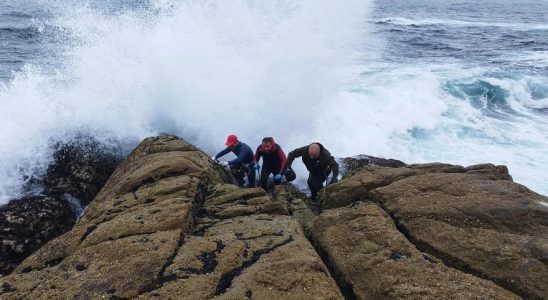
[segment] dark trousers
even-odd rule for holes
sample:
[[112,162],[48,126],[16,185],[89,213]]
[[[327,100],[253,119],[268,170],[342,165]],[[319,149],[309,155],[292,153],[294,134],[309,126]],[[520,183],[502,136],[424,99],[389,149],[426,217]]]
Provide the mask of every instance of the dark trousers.
[[244,177],[247,176],[248,182],[248,187],[250,188],[255,187],[255,173],[254,164],[252,163],[250,164],[246,164],[234,165],[230,166],[230,171],[236,180],[239,186],[244,187]]
[[273,174],[274,176],[280,173],[280,172],[279,168],[275,169],[273,169],[265,168],[263,163],[263,167],[261,171],[261,176],[260,180],[261,186],[264,190],[267,190],[268,188],[268,181],[270,174]]
[[316,197],[318,192],[324,187],[323,184],[326,180],[328,176],[322,173],[318,174],[313,173],[309,173],[309,176],[307,182],[309,188],[311,192],[311,199],[316,202]]

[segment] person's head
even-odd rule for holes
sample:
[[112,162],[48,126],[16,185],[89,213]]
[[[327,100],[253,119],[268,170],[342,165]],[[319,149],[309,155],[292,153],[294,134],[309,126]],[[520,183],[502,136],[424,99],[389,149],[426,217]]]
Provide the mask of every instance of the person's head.
[[318,159],[320,155],[320,148],[319,144],[315,143],[313,143],[309,145],[308,150],[308,154],[311,159]]
[[274,150],[275,143],[273,138],[271,137],[267,137],[263,138],[261,147],[264,151],[269,152],[270,152]]
[[233,148],[237,147],[239,143],[238,139],[236,135],[229,135],[225,144],[227,146],[231,148]]

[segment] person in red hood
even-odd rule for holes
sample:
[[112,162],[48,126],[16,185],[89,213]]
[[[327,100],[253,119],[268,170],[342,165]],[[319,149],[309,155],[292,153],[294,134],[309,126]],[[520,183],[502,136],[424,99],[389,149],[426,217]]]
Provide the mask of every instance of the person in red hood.
[[262,157],[263,161],[260,182],[262,188],[267,190],[268,186],[268,179],[271,173],[274,175],[275,183],[280,183],[282,179],[281,171],[286,161],[286,156],[284,152],[280,146],[276,143],[272,137],[264,137],[262,142],[257,148],[255,154],[255,166],[256,170],[259,170],[259,161]]

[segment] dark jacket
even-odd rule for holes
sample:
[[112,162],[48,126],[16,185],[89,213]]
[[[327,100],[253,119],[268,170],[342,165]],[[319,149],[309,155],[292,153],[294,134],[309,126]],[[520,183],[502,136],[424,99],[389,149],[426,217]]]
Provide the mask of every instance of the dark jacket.
[[254,156],[251,148],[246,144],[242,142],[239,142],[238,146],[233,149],[229,147],[226,148],[218,153],[215,157],[215,159],[221,157],[230,152],[232,152],[238,157],[228,162],[229,166],[236,165],[245,164],[249,164],[254,162]]
[[286,156],[284,152],[278,144],[275,143],[274,150],[270,152],[266,152],[263,148],[262,144],[257,147],[255,154],[255,161],[258,163],[262,156],[263,162],[263,169],[267,169],[266,170],[279,172],[283,167],[286,161]]
[[291,167],[293,160],[298,157],[302,157],[302,160],[309,172],[315,175],[322,175],[326,176],[329,175],[329,171],[333,171],[333,177],[336,178],[338,177],[339,168],[338,164],[328,150],[323,147],[323,145],[317,143],[320,148],[320,154],[318,159],[314,160],[309,157],[308,152],[309,145],[291,151],[288,155],[286,164],[283,168],[283,172]]

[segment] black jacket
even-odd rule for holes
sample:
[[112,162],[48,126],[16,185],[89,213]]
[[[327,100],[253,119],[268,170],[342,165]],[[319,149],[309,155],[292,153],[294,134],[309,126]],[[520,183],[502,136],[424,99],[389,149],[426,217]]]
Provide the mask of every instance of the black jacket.
[[294,159],[298,157],[302,157],[303,162],[309,172],[315,175],[321,175],[328,176],[330,171],[333,172],[333,177],[337,178],[339,170],[338,164],[328,150],[323,147],[323,145],[317,143],[320,148],[320,154],[318,159],[314,160],[308,156],[308,151],[309,145],[299,148],[294,150],[289,153],[287,158],[287,162],[282,171],[284,171],[290,168]]

